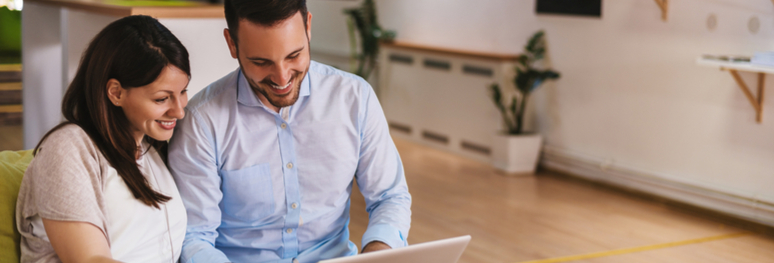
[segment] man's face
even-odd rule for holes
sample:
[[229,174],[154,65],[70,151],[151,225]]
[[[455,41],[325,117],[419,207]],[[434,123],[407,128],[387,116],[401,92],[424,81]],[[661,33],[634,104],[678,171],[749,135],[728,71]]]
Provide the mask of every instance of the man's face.
[[270,27],[252,23],[244,19],[239,21],[238,34],[238,43],[234,43],[227,29],[223,32],[229,45],[232,57],[237,58],[246,78],[252,89],[263,103],[276,111],[280,108],[294,104],[298,98],[300,85],[308,70],[310,63],[309,41],[311,25],[311,13],[308,13],[306,29],[301,14],[297,11],[295,15]]

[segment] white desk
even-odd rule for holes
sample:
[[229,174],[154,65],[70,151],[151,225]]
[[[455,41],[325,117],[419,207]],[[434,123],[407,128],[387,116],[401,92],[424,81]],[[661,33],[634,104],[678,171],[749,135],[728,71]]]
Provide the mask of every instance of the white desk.
[[[764,100],[764,90],[765,74],[774,74],[774,67],[769,67],[756,65],[749,62],[738,62],[718,60],[713,59],[699,58],[696,63],[703,66],[718,67],[722,70],[728,70],[752,105],[756,113],[756,120],[758,123],[762,123],[762,112]],[[757,86],[758,90],[757,94],[757,98],[752,93],[746,84],[741,78],[738,73],[738,71],[744,71],[758,73],[758,77]]]
[[126,1],[76,0],[26,0],[22,19],[23,95],[24,149],[32,149],[47,131],[62,121],[61,102],[64,92],[75,75],[82,53],[95,35],[108,24],[124,16],[142,14],[155,17],[175,34],[188,50],[192,76],[189,86],[189,96],[192,96],[209,84],[237,68],[238,64],[229,54],[222,32],[226,25],[222,5],[212,5],[195,2],[160,2],[142,1],[134,3]]

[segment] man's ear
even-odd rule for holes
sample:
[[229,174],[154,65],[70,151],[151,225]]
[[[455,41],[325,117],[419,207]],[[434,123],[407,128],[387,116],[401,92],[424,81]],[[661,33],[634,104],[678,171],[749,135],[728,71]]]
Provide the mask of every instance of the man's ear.
[[312,14],[311,12],[307,12],[307,22],[306,29],[307,33],[308,41],[311,41],[311,30]]
[[237,49],[235,41],[236,40],[231,37],[230,32],[228,28],[225,28],[223,32],[224,36],[225,39],[229,48],[232,58],[237,58]]
[[108,80],[106,87],[108,97],[112,104],[116,106],[121,107],[122,104],[126,96],[126,90],[121,86],[120,82],[112,78]]

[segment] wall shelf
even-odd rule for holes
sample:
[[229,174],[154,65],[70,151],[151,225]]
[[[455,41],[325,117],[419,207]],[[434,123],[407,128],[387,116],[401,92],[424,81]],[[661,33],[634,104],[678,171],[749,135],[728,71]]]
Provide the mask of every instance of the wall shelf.
[[[756,119],[757,123],[762,123],[762,115],[764,99],[764,90],[765,74],[774,74],[774,67],[759,66],[746,61],[734,62],[736,61],[727,61],[715,59],[700,58],[696,61],[698,65],[713,67],[718,67],[722,70],[726,70],[730,72],[732,76],[753,107],[756,113]],[[741,78],[738,73],[738,71],[743,71],[757,73],[757,98],[752,93],[745,82]]]

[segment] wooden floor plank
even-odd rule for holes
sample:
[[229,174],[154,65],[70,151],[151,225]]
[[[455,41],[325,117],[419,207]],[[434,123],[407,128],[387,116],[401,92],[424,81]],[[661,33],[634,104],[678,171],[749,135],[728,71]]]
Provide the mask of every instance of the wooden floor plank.
[[7,71],[13,71],[17,72],[22,70],[22,65],[20,64],[0,64],[0,72]]
[[17,90],[21,90],[22,88],[22,83],[20,82],[0,82],[0,91],[6,91]]
[[14,105],[0,105],[0,112],[15,113],[22,112],[23,108],[22,105],[18,104]]

